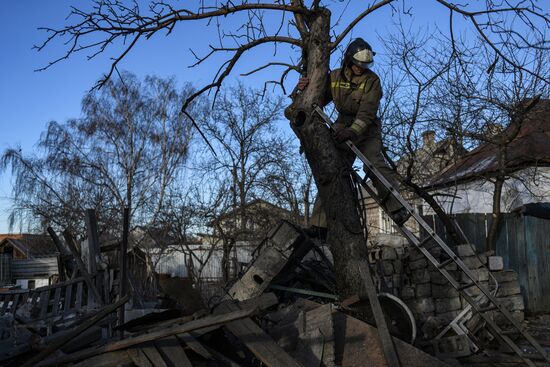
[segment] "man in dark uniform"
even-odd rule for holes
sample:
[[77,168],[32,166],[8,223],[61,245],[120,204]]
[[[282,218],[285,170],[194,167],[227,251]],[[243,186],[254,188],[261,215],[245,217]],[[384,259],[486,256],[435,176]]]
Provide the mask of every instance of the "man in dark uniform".
[[[334,138],[340,144],[350,139],[357,147],[374,165],[394,187],[399,188],[396,173],[390,169],[384,159],[382,152],[381,123],[377,115],[382,93],[382,89],[379,77],[370,68],[374,62],[373,58],[375,54],[369,44],[361,38],[357,38],[347,47],[341,68],[331,71],[326,93],[324,105],[333,101],[339,114],[334,127],[335,131]],[[409,214],[391,194],[384,205],[396,223],[402,224],[408,219]],[[326,218],[320,200],[316,200],[312,215],[311,225],[322,228],[326,228]],[[371,177],[379,197],[384,197],[387,191],[376,177]],[[298,89],[302,90],[306,88],[309,82],[308,78],[299,78]],[[356,156],[348,150],[349,165],[353,164]]]

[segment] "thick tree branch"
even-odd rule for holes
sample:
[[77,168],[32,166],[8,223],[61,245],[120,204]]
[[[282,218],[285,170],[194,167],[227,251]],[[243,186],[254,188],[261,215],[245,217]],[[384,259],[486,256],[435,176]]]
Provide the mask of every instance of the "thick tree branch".
[[182,107],[182,111],[184,111],[194,99],[213,88],[217,88],[218,91],[224,79],[229,75],[233,68],[244,52],[245,52],[259,45],[272,42],[279,43],[289,43],[298,46],[302,45],[301,41],[290,37],[274,36],[267,36],[269,37],[260,38],[232,50],[236,51],[234,55],[227,63],[222,66],[223,72],[217,76],[213,82],[205,86],[187,98]]
[[335,49],[338,45],[345,37],[360,21],[373,12],[378,9],[391,3],[396,0],[384,0],[380,2],[373,5],[362,13],[351,22],[345,29],[341,34],[336,37],[335,41],[331,42],[329,46],[331,50]]

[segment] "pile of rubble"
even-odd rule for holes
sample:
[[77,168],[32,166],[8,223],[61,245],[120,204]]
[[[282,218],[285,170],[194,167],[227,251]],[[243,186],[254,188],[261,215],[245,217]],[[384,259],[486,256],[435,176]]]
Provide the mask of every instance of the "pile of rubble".
[[[364,320],[357,318],[356,307],[366,301],[356,296],[341,301],[333,292],[334,282],[329,255],[323,246],[312,241],[298,228],[283,221],[271,233],[258,250],[254,259],[240,277],[228,288],[220,301],[210,309],[187,314],[180,309],[158,310],[132,320],[125,319],[123,309],[129,297],[119,292],[120,277],[116,268],[89,274],[80,259],[73,259],[76,269],[71,278],[51,286],[30,291],[20,290],[0,294],[0,309],[4,314],[0,320],[0,365],[7,366],[223,366],[391,366],[386,359],[387,347],[394,350],[402,366],[446,366],[459,363],[455,350],[445,356],[437,347],[437,358],[422,349],[433,351],[426,342],[435,337],[467,307],[415,251],[384,247],[371,250],[372,265],[380,294],[386,294],[388,307],[384,307],[393,337],[386,339],[368,318]],[[485,272],[481,266],[486,260],[463,247],[459,252],[464,260],[473,263],[478,259],[480,280],[488,282],[493,277],[499,280],[500,288],[493,291],[509,300],[518,317],[523,317],[517,295],[517,279],[513,273],[504,271]],[[492,359],[514,358],[500,352],[491,354]],[[470,360],[469,365],[486,365],[487,360]],[[416,339],[417,326],[424,334]]]

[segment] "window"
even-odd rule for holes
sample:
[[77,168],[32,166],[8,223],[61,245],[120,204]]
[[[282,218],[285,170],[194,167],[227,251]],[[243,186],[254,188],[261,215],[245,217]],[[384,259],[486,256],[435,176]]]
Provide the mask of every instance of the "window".
[[36,281],[34,280],[28,280],[27,288],[30,289],[35,289]]

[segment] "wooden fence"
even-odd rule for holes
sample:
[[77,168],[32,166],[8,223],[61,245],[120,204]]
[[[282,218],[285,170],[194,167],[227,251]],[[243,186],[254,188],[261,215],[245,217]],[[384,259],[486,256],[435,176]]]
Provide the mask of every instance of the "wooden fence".
[[[515,270],[518,274],[519,281],[526,305],[526,310],[531,313],[550,313],[550,220],[517,214],[505,213],[499,225],[496,247],[496,255],[503,257],[505,268]],[[454,216],[469,242],[473,244],[479,252],[485,252],[485,240],[492,221],[492,214],[474,213],[458,214]],[[431,215],[423,217],[441,237],[445,240],[449,237],[440,220]]]

